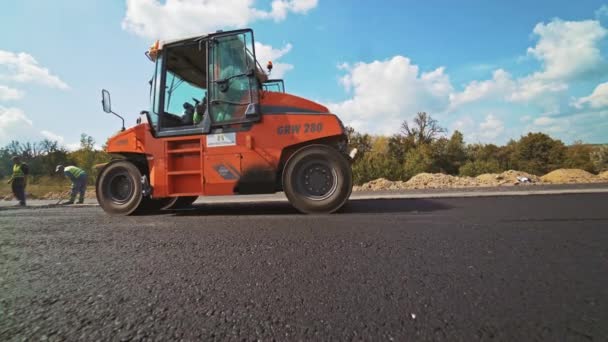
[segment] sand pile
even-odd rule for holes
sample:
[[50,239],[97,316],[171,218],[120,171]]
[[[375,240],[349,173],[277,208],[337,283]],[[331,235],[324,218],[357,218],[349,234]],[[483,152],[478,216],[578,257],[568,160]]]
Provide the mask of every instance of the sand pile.
[[384,190],[397,190],[405,188],[405,183],[401,181],[391,181],[384,178],[379,178],[363,184],[363,185],[354,187],[354,191],[369,190],[373,191]]
[[[476,177],[460,177],[443,174],[422,173],[415,176],[406,182],[398,181],[392,181],[382,178],[374,180],[359,186],[354,187],[354,191],[369,190],[373,191],[384,190],[430,189],[475,187],[488,187],[541,184],[546,183],[560,184],[577,183],[595,183],[608,181],[608,171],[604,172],[597,176],[583,170],[577,169],[559,169],[541,177],[536,176],[525,172],[513,170],[506,171],[499,174],[488,173],[480,175]],[[528,178],[530,182],[522,182],[521,178]]]
[[405,183],[406,187],[410,189],[426,189],[449,188],[479,186],[479,182],[475,178],[469,177],[459,177],[437,173],[433,174],[427,173],[422,173],[413,177]]
[[483,174],[476,177],[476,180],[480,183],[479,186],[499,186],[508,185],[531,184],[529,183],[524,183],[520,182],[518,178],[525,178],[529,179],[531,183],[540,183],[541,181],[540,177],[521,171],[512,170],[508,170],[499,174],[495,174],[491,173],[487,174]]
[[586,171],[579,169],[558,169],[547,174],[541,177],[541,180],[544,182],[557,184],[578,183],[589,183],[602,182],[601,178]]

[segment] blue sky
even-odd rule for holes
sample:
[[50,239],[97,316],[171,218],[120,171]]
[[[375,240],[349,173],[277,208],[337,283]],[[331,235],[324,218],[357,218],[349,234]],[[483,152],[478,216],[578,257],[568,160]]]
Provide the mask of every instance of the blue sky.
[[504,143],[529,131],[542,131],[570,143],[576,140],[608,144],[608,5],[601,1],[436,1],[431,3],[418,1],[254,0],[129,0],[125,1],[21,0],[3,4],[0,16],[0,146],[14,139],[33,141],[50,136],[73,148],[82,132],[92,135],[100,145],[121,126],[117,119],[100,111],[100,89],[111,90],[114,110],[125,115],[128,125],[133,124],[140,110],[148,108],[148,83],[154,67],[142,54],[156,38],[172,38],[224,29],[251,27],[255,30],[259,60],[272,59],[275,63],[275,76],[284,76],[288,92],[310,98],[328,106],[347,123],[362,131],[387,134],[396,132],[401,121],[411,118],[417,111],[428,111],[450,132],[461,129],[469,142]]

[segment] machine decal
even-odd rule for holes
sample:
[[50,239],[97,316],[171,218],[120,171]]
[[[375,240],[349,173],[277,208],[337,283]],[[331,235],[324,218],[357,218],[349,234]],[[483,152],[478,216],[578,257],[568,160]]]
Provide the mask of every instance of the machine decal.
[[285,125],[277,127],[277,135],[286,135],[291,134],[293,135],[303,133],[315,133],[323,131],[323,124],[319,122],[317,123],[306,123],[302,125],[298,124],[294,125]]
[[238,173],[235,174],[231,169],[234,170],[234,169],[235,168],[231,167],[230,168],[223,164],[218,164],[213,166],[216,171],[223,179],[228,180],[234,180],[238,179]]
[[225,133],[211,134],[207,135],[207,147],[210,148],[215,147],[232,146],[236,146],[236,133],[232,132],[233,133]]

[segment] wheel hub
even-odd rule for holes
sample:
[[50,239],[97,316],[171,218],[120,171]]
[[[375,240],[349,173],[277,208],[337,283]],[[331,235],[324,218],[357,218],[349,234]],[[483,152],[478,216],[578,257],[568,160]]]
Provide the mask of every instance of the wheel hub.
[[119,203],[124,203],[128,201],[131,197],[133,193],[134,189],[134,185],[131,179],[126,173],[120,173],[112,176],[108,183],[108,194],[112,201]]
[[304,166],[299,174],[299,180],[301,193],[310,199],[321,200],[328,197],[335,191],[336,181],[335,171],[330,166],[325,163],[316,162],[303,165]]

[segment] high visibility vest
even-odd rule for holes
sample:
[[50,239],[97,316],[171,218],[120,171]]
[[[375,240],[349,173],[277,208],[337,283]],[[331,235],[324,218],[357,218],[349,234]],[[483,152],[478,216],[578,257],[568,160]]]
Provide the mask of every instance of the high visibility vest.
[[64,172],[66,172],[70,173],[73,177],[77,179],[78,178],[82,175],[85,174],[85,171],[77,167],[73,166],[68,166],[64,168]]
[[25,176],[24,171],[23,173],[22,166],[24,164],[14,164],[13,169],[13,173],[12,177],[15,178],[24,178]]

